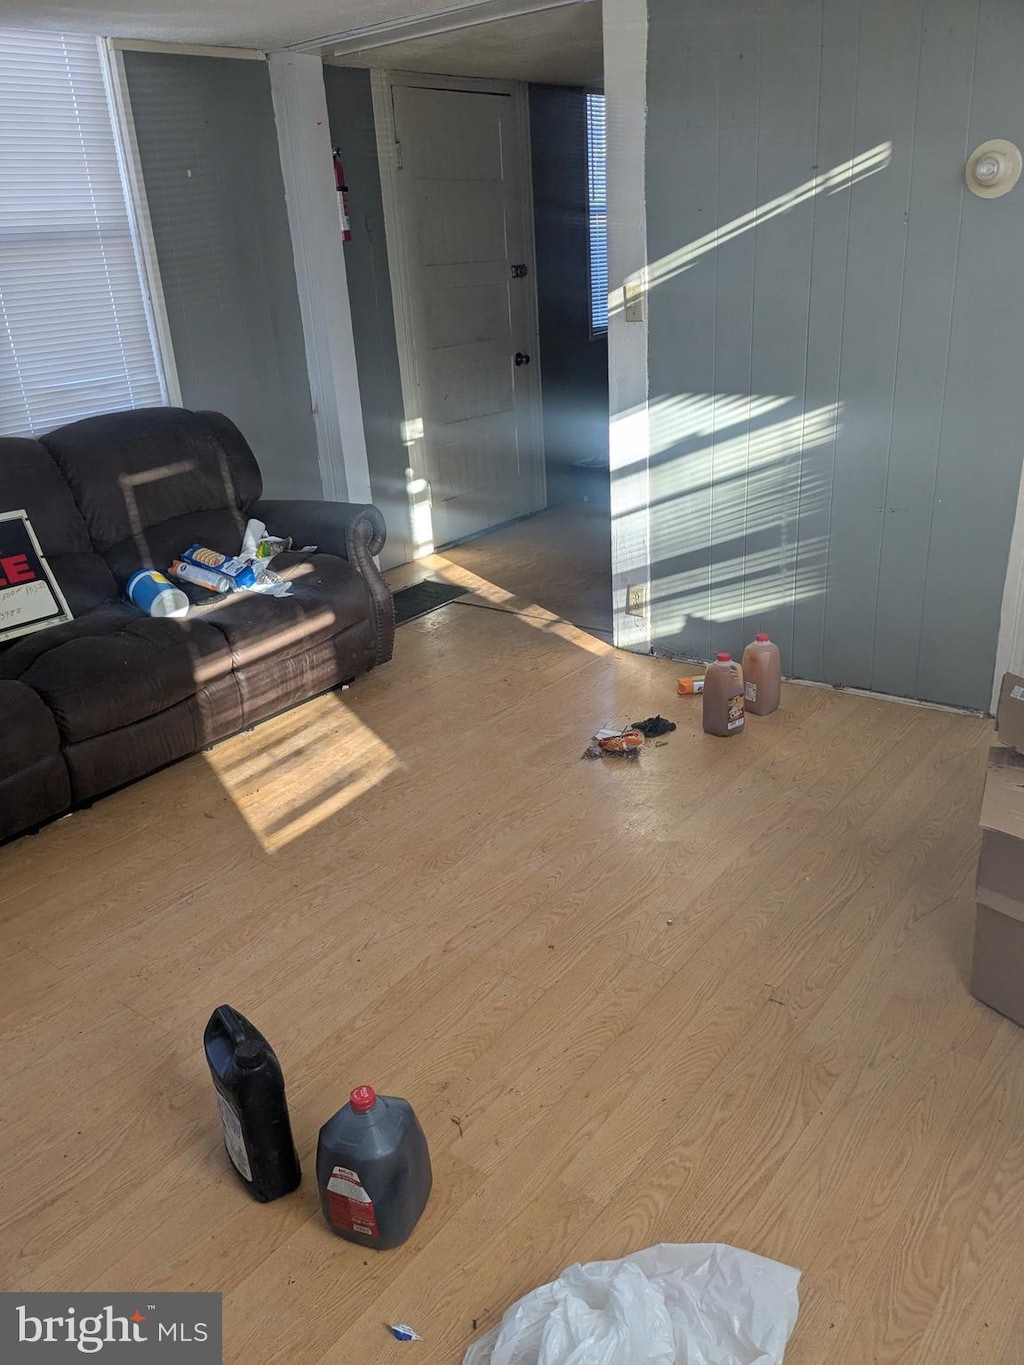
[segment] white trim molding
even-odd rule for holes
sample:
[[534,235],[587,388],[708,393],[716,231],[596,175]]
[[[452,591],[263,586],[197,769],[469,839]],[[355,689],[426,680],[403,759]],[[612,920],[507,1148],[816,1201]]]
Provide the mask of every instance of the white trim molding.
[[[650,442],[648,399],[648,332],[646,299],[647,243],[645,169],[646,129],[647,0],[603,0],[606,111],[609,296],[608,348],[610,425],[609,443],[614,644],[640,653],[651,649]],[[642,586],[648,609],[645,617],[626,615],[627,586]]]
[[398,177],[398,153],[391,76],[386,70],[372,69],[370,75],[388,263],[392,287],[392,299],[404,413],[402,422],[403,442],[407,451],[407,464],[414,468],[422,468],[423,423],[419,416],[421,410],[415,353],[406,303],[410,295],[409,266],[406,255],[405,236],[400,227],[401,217]]
[[136,251],[145,308],[158,363],[165,402],[172,406],[181,406],[182,400],[173,347],[134,124],[122,50],[110,39],[98,38],[98,45],[126,201],[128,216]]
[[325,35],[290,46],[289,51],[329,51],[335,56],[342,56],[412,40],[433,37],[467,28],[581,3],[592,3],[594,0],[475,0],[477,2],[442,8],[423,15],[401,17]]
[[1008,671],[1020,674],[1024,673],[1024,469],[1022,469],[1003,592],[990,710],[995,713],[1003,675]]
[[533,382],[528,418],[528,444],[537,454],[532,471],[534,482],[533,503],[539,510],[547,506],[547,464],[543,415],[543,375],[544,357],[541,350],[536,243],[531,134],[528,86],[521,82],[514,82],[512,99],[517,115],[523,160],[523,236],[529,286],[527,292],[528,327],[534,350],[534,362],[531,367]]
[[372,502],[341,227],[333,174],[332,153],[322,61],[312,53],[274,52],[267,55],[306,352],[323,489],[327,500]]
[[259,49],[230,47],[196,44],[184,44],[138,39],[115,38],[106,40],[115,51],[135,51],[181,55],[206,56],[233,59],[266,61],[267,53]]

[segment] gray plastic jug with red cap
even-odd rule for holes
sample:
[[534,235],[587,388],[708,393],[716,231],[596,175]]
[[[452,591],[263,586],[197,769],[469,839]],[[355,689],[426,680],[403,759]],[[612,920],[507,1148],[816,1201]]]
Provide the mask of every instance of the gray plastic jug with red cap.
[[320,1130],[316,1164],[317,1181],[323,1213],[330,1228],[341,1236],[363,1247],[384,1251],[406,1242],[422,1213],[432,1188],[432,1172],[426,1140],[410,1104],[401,1098],[378,1095],[371,1086],[360,1086],[351,1092],[350,1099]]

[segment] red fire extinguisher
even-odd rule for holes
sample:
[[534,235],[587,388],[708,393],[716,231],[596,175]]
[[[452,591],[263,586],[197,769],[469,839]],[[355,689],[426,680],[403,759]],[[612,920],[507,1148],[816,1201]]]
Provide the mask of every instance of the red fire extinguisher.
[[335,149],[333,155],[334,169],[340,219],[344,241],[348,243],[352,239],[348,197],[348,188],[345,182],[344,171],[339,149]]

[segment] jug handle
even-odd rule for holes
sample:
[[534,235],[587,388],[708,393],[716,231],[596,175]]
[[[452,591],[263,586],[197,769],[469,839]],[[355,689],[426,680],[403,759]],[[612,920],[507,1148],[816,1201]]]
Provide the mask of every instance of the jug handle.
[[236,1046],[249,1037],[252,1027],[239,1012],[229,1005],[221,1005],[214,1011],[214,1015],[222,1025],[232,1044]]

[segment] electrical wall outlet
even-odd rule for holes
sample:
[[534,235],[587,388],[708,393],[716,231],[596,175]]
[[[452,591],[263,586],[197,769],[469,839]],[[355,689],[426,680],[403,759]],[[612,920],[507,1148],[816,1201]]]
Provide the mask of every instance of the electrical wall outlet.
[[627,585],[626,594],[626,614],[641,617],[647,615],[647,590],[645,584]]
[[645,286],[643,276],[640,274],[626,279],[624,290],[624,321],[629,322],[643,322],[645,318]]

